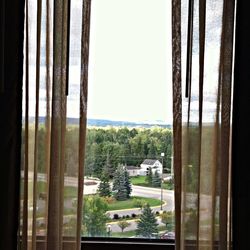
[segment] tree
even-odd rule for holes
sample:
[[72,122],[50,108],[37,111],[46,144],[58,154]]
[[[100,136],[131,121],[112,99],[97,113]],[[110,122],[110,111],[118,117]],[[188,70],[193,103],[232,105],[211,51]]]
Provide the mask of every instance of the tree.
[[128,199],[128,192],[126,184],[125,171],[123,166],[121,165],[120,164],[114,174],[113,181],[113,185],[114,197],[119,201]]
[[99,196],[103,197],[107,197],[111,196],[111,190],[109,180],[108,174],[107,173],[103,173],[102,178],[101,176],[101,181],[99,185],[98,190]]
[[121,220],[123,221],[119,221],[118,224],[118,225],[121,229],[121,230],[123,234],[124,229],[128,227],[129,225],[130,227],[130,223],[125,220]]
[[127,170],[124,170],[125,181],[125,185],[127,193],[127,198],[130,198],[130,195],[132,191],[131,183],[129,174]]
[[149,186],[153,185],[152,184],[152,180],[153,176],[152,169],[153,168],[149,167],[148,172],[146,178],[147,179],[145,179]]
[[155,172],[152,179],[152,186],[155,187],[161,187],[161,178],[158,172],[159,171],[155,171]]
[[143,210],[139,220],[137,226],[136,234],[147,238],[151,238],[153,235],[158,233],[158,227],[157,229],[158,224],[154,214],[151,209],[149,205],[150,204],[146,204]]
[[94,195],[95,196],[85,196],[84,200],[83,223],[84,228],[88,236],[92,237],[97,236],[105,236],[106,234],[106,222],[108,221],[108,217],[106,214],[106,212],[108,208],[108,206],[104,199],[98,196]]
[[172,211],[164,211],[160,216],[161,218],[161,222],[165,224],[166,226],[167,231],[173,231],[174,229],[174,212]]

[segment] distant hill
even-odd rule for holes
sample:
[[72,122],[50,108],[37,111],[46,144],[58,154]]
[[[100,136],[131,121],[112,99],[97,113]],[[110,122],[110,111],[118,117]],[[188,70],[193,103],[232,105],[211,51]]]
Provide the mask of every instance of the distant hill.
[[[112,126],[113,127],[119,127],[123,126],[130,127],[139,127],[148,128],[156,126],[164,128],[171,128],[173,127],[169,124],[165,124],[154,122],[156,123],[138,122],[118,121],[109,120],[103,119],[88,119],[87,122],[87,126],[104,127]],[[79,119],[77,118],[67,118],[67,122],[68,124],[77,125],[79,121]],[[45,117],[39,117],[39,123],[44,123],[45,121]],[[30,118],[30,122],[34,122],[36,118],[32,117]]]

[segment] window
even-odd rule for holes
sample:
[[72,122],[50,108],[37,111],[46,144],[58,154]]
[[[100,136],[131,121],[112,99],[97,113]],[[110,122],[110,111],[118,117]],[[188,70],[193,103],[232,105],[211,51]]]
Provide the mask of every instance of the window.
[[[93,0],[91,13],[90,47],[88,113],[88,123],[86,145],[85,172],[85,184],[84,188],[85,200],[83,237],[104,237],[152,240],[156,239],[160,240],[173,239],[173,234],[168,236],[167,232],[174,232],[174,204],[173,181],[163,180],[171,176],[172,144],[172,111],[171,16],[171,1],[160,0],[156,2],[152,0],[138,0],[134,1],[122,0]],[[139,221],[148,202],[153,215],[146,214],[156,221],[150,225],[142,224],[140,234],[137,230]],[[92,209],[98,201],[99,196],[108,208],[100,208],[100,214]],[[128,169],[132,167],[137,168],[139,173],[135,176]],[[123,175],[130,177],[122,182]],[[161,168],[159,164],[163,164],[163,174]],[[97,220],[104,221],[98,225]],[[106,212],[107,218],[101,215]]]

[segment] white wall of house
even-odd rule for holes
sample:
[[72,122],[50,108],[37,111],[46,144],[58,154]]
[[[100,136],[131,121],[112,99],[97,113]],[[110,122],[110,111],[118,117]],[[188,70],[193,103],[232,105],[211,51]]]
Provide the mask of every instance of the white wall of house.
[[157,170],[159,174],[162,174],[162,165],[160,161],[158,160],[157,160],[153,163],[155,164],[150,165],[141,163],[143,164],[140,165],[141,169],[140,170],[140,175],[144,175],[143,176],[147,175],[147,172],[150,167],[151,167],[153,175]]
[[129,176],[136,176],[140,175],[140,169],[127,169]]

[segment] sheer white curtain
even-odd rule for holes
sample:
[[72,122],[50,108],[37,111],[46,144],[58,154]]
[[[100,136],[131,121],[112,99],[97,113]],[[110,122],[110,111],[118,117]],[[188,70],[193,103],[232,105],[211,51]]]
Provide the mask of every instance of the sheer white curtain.
[[34,1],[26,0],[25,15],[25,43],[24,56],[25,54],[23,101],[23,131],[21,196],[20,207],[20,249],[63,249],[80,249],[80,244],[82,220],[82,204],[84,169],[84,156],[86,125],[88,69],[89,41],[90,14],[91,0],[76,0],[72,1],[66,0],[40,0]]
[[191,0],[187,1],[173,0],[173,68],[174,144],[175,188],[176,222],[176,249],[187,249],[190,243],[198,249],[213,249],[217,247],[221,249],[229,249],[231,245],[231,182],[230,178],[231,168],[231,106],[233,46],[235,0]]

